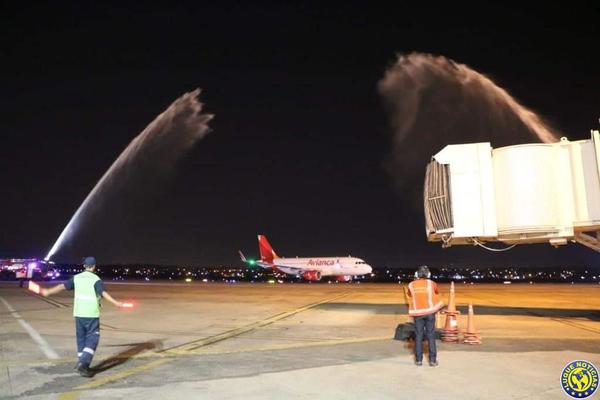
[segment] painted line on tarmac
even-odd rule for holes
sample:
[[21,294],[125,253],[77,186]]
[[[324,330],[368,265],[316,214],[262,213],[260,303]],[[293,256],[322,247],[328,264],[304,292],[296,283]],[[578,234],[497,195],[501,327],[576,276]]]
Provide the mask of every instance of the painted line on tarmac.
[[315,347],[330,346],[347,344],[366,343],[368,342],[394,340],[392,336],[388,335],[386,336],[382,336],[361,338],[339,339],[334,339],[300,343],[293,343],[277,345],[265,346],[249,347],[241,349],[224,350],[220,351],[214,351],[202,349],[194,352],[188,352],[185,354],[208,355],[230,354],[241,353],[258,352],[271,351],[293,349]]
[[11,314],[19,323],[46,356],[47,358],[55,360],[60,358],[59,356],[39,333],[21,317],[11,305],[2,297],[0,297],[0,300],[10,312]]
[[568,326],[583,330],[597,334],[600,334],[600,330],[590,327],[587,326],[567,318],[551,318],[552,321],[558,322]]
[[155,368],[172,360],[164,358],[163,358],[163,359],[156,360],[139,366],[122,371],[118,373],[101,378],[95,379],[88,383],[77,386],[71,391],[62,393],[58,396],[58,400],[73,400],[77,399],[82,390],[93,389],[111,382],[116,381],[147,370]]
[[[172,351],[168,354],[152,352],[143,353],[130,356],[117,357],[113,356],[109,356],[96,360],[97,363],[101,363],[107,360],[124,359],[163,358],[172,358],[173,355],[182,356],[211,355],[265,351],[277,349],[298,348],[316,346],[320,346],[366,342],[392,339],[392,336],[377,336],[379,337],[355,338],[338,338],[322,340],[323,339],[312,339],[308,340],[304,339],[283,338],[286,340],[298,340],[302,343],[287,343],[287,344],[246,347],[242,349],[222,350],[208,350],[204,348],[193,351]],[[73,363],[73,358],[63,358],[52,361],[44,360],[21,360],[14,362],[0,360],[0,367],[8,366],[12,367],[19,366],[28,366],[53,365],[69,363]]]
[[350,295],[351,293],[347,292],[323,300],[300,307],[290,311],[284,312],[262,320],[237,328],[219,334],[166,349],[161,351],[167,353],[175,351],[179,352],[187,352],[196,350],[199,348],[238,336],[256,329],[266,326],[304,311],[314,308],[318,306]]
[[[122,357],[108,356],[97,360],[99,364],[108,359],[140,359],[151,358],[168,359],[174,356],[187,356],[212,355],[255,352],[321,346],[358,343],[375,341],[392,340],[392,336],[380,336],[373,337],[346,339],[341,338],[316,341],[308,341],[304,343],[291,343],[278,345],[247,347],[242,349],[220,350],[210,350],[205,348],[194,351],[181,352],[173,351],[169,355],[152,352],[142,353],[127,357]],[[493,340],[500,340],[504,339],[519,340],[582,340],[596,342],[600,342],[600,339],[592,339],[588,336],[575,336],[561,337],[539,336],[507,335],[485,335],[482,339]],[[69,364],[73,363],[73,358],[63,358],[50,361],[46,359],[40,360],[26,360],[12,361],[0,359],[0,367],[37,366],[65,364]]]
[[107,376],[103,378],[95,379],[89,383],[75,387],[73,390],[60,394],[58,400],[76,400],[82,390],[96,388],[104,385],[144,371],[152,369],[177,359],[177,357],[166,357],[170,355],[187,356],[196,355],[189,350],[194,350],[247,332],[275,322],[301,312],[318,306],[319,305],[351,295],[351,292],[346,292],[341,294],[285,312],[276,315],[249,325],[244,326],[240,328],[228,331],[221,335],[217,335],[170,348],[161,352],[153,353],[161,355],[166,358],[160,359]]
[[[600,330],[578,323],[579,319],[566,317],[549,317],[549,320],[578,329],[579,329],[597,334],[600,334]],[[548,318],[535,311],[535,309],[530,309],[525,312],[528,314],[537,317]]]

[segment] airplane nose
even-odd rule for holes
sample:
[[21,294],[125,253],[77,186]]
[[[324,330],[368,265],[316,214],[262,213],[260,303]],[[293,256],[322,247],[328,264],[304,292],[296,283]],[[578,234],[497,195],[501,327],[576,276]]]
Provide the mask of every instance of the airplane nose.
[[372,267],[369,265],[364,266],[366,267],[366,274],[368,274],[372,273]]

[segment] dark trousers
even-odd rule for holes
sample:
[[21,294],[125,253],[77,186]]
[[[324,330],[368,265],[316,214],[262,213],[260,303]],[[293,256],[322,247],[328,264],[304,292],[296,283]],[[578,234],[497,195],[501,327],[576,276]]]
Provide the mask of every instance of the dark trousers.
[[89,365],[91,362],[99,342],[100,334],[100,327],[99,318],[95,318],[75,317],[77,345],[77,349],[79,362],[85,365]]
[[416,361],[422,361],[423,357],[423,341],[424,335],[428,342],[429,354],[429,360],[433,362],[437,360],[437,353],[435,337],[435,314],[430,314],[430,315],[414,317],[415,329],[415,357]]

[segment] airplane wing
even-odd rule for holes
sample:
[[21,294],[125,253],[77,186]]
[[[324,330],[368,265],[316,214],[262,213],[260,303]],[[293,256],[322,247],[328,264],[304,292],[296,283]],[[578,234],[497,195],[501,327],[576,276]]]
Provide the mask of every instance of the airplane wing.
[[273,268],[274,264],[258,260],[248,259],[245,256],[241,251],[242,250],[238,250],[238,251],[241,261],[249,265],[250,266],[256,265],[266,269]]
[[256,261],[255,264],[263,268],[268,269],[275,267],[275,264],[265,262],[261,261]]
[[286,272],[286,273],[295,275],[300,274],[304,272],[309,271],[309,269],[301,268],[290,267],[284,266],[280,266],[278,267]]
[[307,271],[312,271],[312,269],[305,268],[293,267],[282,265],[275,264],[260,260],[255,262],[254,264],[259,266],[265,269],[272,269],[281,272],[289,274],[296,275],[301,274]]

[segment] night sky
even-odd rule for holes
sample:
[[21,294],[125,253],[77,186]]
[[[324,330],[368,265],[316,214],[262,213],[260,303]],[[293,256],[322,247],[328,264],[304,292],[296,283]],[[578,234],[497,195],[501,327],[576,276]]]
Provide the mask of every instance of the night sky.
[[[266,234],[278,253],[289,256],[358,255],[376,267],[411,267],[419,264],[477,266],[598,266],[599,255],[576,243],[557,250],[548,245],[522,246],[501,255],[468,246],[442,250],[440,244],[426,242],[422,213],[414,198],[422,183],[398,189],[386,169],[391,147],[391,124],[376,86],[399,53],[420,52],[443,55],[485,74],[571,139],[589,139],[589,129],[597,129],[600,109],[600,37],[598,5],[550,5],[514,8],[479,3],[480,10],[458,5],[442,8],[424,3],[395,2],[394,7],[351,1],[327,6],[296,1],[292,6],[266,2],[194,2],[193,6],[183,4],[134,9],[118,5],[97,7],[88,4],[66,9],[53,5],[2,5],[0,31],[2,65],[0,107],[0,257],[44,257],[88,192],[131,140],[178,96],[199,87],[206,112],[216,115],[210,123],[212,132],[192,148],[166,182],[136,182],[104,203],[97,217],[82,226],[76,238],[57,254],[56,262],[76,262],[86,255],[95,255],[100,263],[139,262],[208,266],[238,264],[237,249],[257,255],[256,233]],[[420,183],[424,170],[406,171]],[[426,162],[433,153],[422,154]]]

